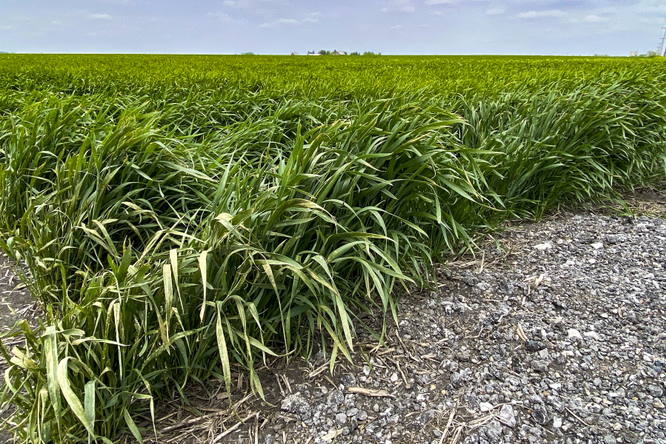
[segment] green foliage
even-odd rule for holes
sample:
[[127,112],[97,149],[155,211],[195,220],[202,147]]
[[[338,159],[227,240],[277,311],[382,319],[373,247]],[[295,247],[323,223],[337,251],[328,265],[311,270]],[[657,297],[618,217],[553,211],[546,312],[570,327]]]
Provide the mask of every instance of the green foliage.
[[329,353],[332,367],[340,354],[349,358],[361,317],[366,311],[396,317],[398,296],[405,286],[429,284],[433,263],[473,247],[476,236],[510,217],[538,217],[558,202],[613,196],[614,189],[652,182],[664,176],[666,113],[661,59],[422,57],[343,58],[333,57],[39,56],[0,56],[0,224],[2,249],[30,270],[23,278],[46,308],[47,318],[34,331],[22,320],[4,338],[26,338],[26,346],[0,349],[9,364],[0,399],[16,434],[25,442],[110,442],[122,433],[149,434],[134,422],[138,414],[153,415],[156,400],[215,376],[231,386],[231,367],[238,363],[248,369],[254,390],[262,391],[254,367],[269,354],[311,353],[318,340]]

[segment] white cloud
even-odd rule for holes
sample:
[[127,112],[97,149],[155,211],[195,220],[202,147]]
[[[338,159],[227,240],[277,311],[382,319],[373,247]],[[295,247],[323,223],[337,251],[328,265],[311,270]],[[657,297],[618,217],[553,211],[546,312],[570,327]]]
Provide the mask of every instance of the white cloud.
[[57,26],[61,26],[63,23],[61,21],[55,20],[51,22],[53,23],[52,24]]
[[411,4],[411,0],[392,0],[387,6],[381,9],[382,12],[389,12],[393,11],[404,12],[413,12],[417,9]]
[[403,26],[401,25],[396,25],[394,26],[393,26],[389,29],[398,30],[403,28]]
[[233,21],[233,19],[230,15],[226,13],[214,12],[208,12],[206,17],[209,17],[219,21],[226,22]]
[[228,6],[233,6],[237,3],[235,1],[231,0],[224,0],[223,3],[223,5]]
[[0,25],[0,31],[6,31],[15,29],[15,27],[6,25],[2,25],[1,27]]
[[426,5],[449,5],[463,3],[474,3],[487,2],[491,0],[427,0],[423,3]]
[[485,13],[487,15],[500,15],[505,13],[506,11],[507,10],[503,7],[498,7],[494,8],[491,8],[486,10]]
[[586,23],[598,23],[607,21],[608,19],[595,14],[591,14],[586,16],[581,20],[581,22]]
[[269,22],[262,23],[259,27],[262,28],[277,28],[285,26],[292,26],[319,23],[319,19],[312,17],[307,17],[301,20],[290,18],[282,18]]
[[111,15],[107,14],[92,14],[88,17],[92,19],[103,20],[112,20],[113,18]]
[[541,11],[531,11],[520,13],[516,16],[521,19],[545,18],[562,17],[566,15],[566,12],[559,10],[543,10]]

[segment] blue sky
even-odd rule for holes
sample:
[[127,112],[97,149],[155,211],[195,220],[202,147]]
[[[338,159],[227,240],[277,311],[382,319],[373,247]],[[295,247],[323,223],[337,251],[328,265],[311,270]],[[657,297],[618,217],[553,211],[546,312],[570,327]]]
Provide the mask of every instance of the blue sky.
[[666,11],[666,0],[344,0],[334,1],[312,0],[193,0],[186,1],[157,0],[0,0],[0,51],[20,52],[103,53],[173,53],[220,54],[250,52],[269,54],[305,53],[309,50],[334,49],[349,51],[372,51],[387,54],[534,54],[587,55],[596,54],[627,55],[634,50],[645,52],[656,49]]

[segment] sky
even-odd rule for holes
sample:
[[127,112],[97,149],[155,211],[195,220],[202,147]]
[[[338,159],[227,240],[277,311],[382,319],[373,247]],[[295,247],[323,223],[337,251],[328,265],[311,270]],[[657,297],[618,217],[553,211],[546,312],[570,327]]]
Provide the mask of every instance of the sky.
[[146,53],[229,54],[248,52],[259,54],[276,54],[305,53],[310,50],[371,51],[386,54],[432,54],[627,55],[632,51],[645,52],[656,49],[662,36],[666,7],[666,0],[232,0],[0,0],[0,51],[39,53]]

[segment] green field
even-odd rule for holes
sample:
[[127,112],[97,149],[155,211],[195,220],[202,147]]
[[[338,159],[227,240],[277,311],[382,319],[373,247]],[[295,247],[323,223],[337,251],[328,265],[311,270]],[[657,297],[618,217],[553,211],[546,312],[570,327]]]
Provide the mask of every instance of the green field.
[[253,388],[262,393],[255,371],[270,354],[307,353],[322,345],[331,361],[348,358],[365,312],[394,319],[403,289],[432,283],[434,265],[473,248],[475,240],[508,219],[537,219],[553,205],[615,196],[621,190],[663,181],[666,167],[666,63],[660,59],[506,57],[341,57],[0,55],[0,228],[2,248],[30,271],[24,278],[45,309],[44,324],[34,330],[22,321],[4,338],[26,337],[26,346],[0,350],[9,363],[0,399],[15,433],[25,442],[114,442],[122,433],[150,436],[152,430],[138,430],[132,417],[151,414],[154,402],[215,377],[231,385],[231,370],[239,364],[247,369]]

